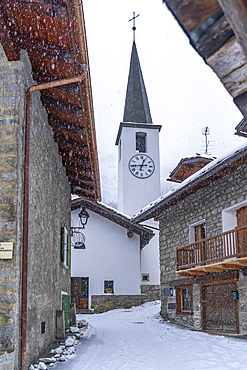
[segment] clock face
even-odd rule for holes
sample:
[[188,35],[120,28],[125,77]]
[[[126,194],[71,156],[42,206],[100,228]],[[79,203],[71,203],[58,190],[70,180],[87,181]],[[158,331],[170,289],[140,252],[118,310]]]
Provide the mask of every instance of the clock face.
[[132,175],[138,178],[142,178],[144,179],[149,177],[154,173],[155,167],[154,161],[147,155],[145,154],[136,154],[130,159],[129,164],[129,169]]

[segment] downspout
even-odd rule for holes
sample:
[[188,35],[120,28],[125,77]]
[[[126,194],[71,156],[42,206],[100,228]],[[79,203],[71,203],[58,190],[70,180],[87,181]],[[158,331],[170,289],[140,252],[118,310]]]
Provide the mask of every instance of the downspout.
[[28,234],[29,212],[29,168],[30,146],[30,139],[31,117],[31,104],[32,92],[37,91],[55,87],[78,82],[84,80],[88,71],[88,67],[81,76],[76,77],[53,81],[48,83],[32,86],[28,90],[26,96],[26,112],[25,135],[25,146],[24,169],[24,184],[23,207],[23,240],[22,263],[22,286],[21,309],[21,370],[26,370],[26,351],[27,317],[27,284],[28,262]]

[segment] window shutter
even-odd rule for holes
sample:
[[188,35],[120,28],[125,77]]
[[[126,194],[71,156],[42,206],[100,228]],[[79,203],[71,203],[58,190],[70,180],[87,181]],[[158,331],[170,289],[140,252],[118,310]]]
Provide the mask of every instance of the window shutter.
[[68,268],[71,268],[71,237],[68,233],[67,235],[67,264]]
[[63,231],[64,229],[63,234],[63,261],[66,266],[67,266],[67,254],[68,250],[67,247],[68,249],[67,240],[68,242],[67,237],[67,228],[66,230],[65,226],[63,226]]
[[61,230],[61,261],[64,262],[64,225],[62,225]]

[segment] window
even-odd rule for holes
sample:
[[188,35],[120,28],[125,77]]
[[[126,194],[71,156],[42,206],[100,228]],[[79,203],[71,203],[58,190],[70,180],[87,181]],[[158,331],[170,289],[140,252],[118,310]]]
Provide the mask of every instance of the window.
[[114,294],[113,283],[113,281],[104,281],[104,293],[109,293]]
[[198,225],[194,227],[195,237],[195,242],[201,240],[201,239],[205,239],[206,233],[205,227],[205,223]]
[[146,133],[142,132],[136,132],[136,151],[142,153],[146,153]]
[[181,311],[184,312],[191,312],[191,288],[182,288],[181,290],[182,300]]
[[142,281],[149,281],[149,274],[142,274]]
[[192,286],[188,286],[184,287],[177,287],[176,290],[176,303],[177,313],[193,313],[192,300]]
[[206,237],[206,223],[205,219],[204,219],[190,225],[189,226],[189,243],[193,243],[202,239],[205,239]]
[[67,231],[67,230],[63,224],[61,231],[61,260],[66,267],[70,268],[71,266],[71,238]]

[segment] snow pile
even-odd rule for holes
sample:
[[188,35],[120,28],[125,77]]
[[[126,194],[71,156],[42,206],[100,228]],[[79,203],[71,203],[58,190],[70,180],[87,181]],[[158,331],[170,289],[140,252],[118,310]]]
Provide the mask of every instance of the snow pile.
[[33,364],[30,365],[29,370],[46,370],[51,367],[53,367],[56,362],[64,362],[69,359],[73,358],[76,350],[75,346],[79,343],[79,339],[83,337],[86,329],[88,325],[85,320],[80,320],[77,327],[71,327],[68,331],[69,336],[65,341],[60,343],[60,345],[56,348],[51,349],[50,353],[50,357],[40,358],[38,363],[33,365]]

